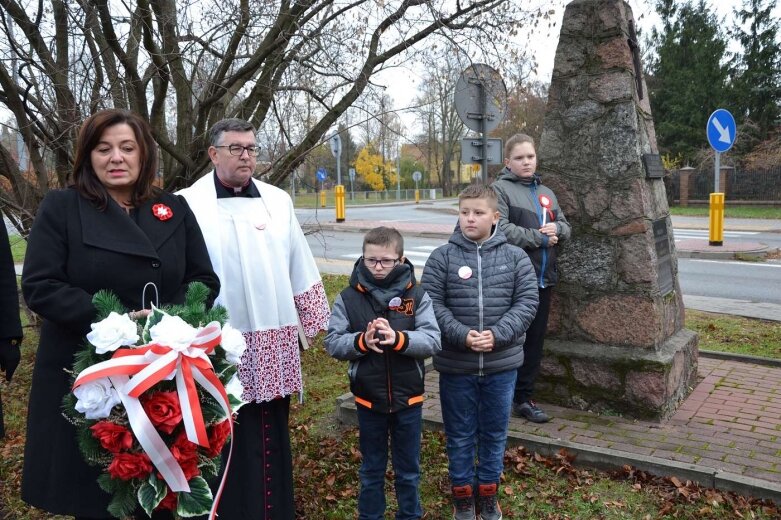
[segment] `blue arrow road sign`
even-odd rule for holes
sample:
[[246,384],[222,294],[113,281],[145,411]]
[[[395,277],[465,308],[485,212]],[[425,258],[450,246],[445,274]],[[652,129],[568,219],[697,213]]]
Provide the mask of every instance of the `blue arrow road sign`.
[[327,172],[324,168],[320,167],[316,172],[316,177],[318,181],[323,182],[327,177]]
[[720,153],[725,152],[731,148],[735,141],[736,135],[736,124],[734,118],[730,112],[724,109],[716,109],[710,116],[707,123],[706,131],[708,142],[715,151]]

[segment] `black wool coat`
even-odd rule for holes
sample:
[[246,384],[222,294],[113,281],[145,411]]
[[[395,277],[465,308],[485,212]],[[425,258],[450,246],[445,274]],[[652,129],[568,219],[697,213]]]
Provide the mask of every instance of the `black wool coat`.
[[[143,287],[150,281],[158,287],[160,304],[183,303],[188,282],[201,281],[212,290],[212,298],[218,293],[219,281],[213,270],[201,232],[193,213],[182,198],[162,192],[129,215],[111,199],[105,211],[100,211],[73,188],[48,193],[40,207],[29,238],[22,278],[22,291],[29,308],[43,318],[30,395],[21,497],[29,504],[56,514],[92,517],[109,517],[106,509],[110,497],[100,490],[95,480],[101,471],[84,463],[75,438],[76,430],[63,416],[61,410],[63,397],[70,389],[74,354],[84,342],[96,315],[91,297],[100,289],[111,289],[129,310],[140,310]],[[174,211],[171,219],[161,221],[152,212],[152,207],[160,202]]]
[[[0,349],[11,349],[11,341],[22,337],[22,330],[19,309],[16,274],[6,226],[0,217],[0,225],[3,229],[0,233]],[[4,437],[4,429],[2,400],[0,396],[0,438]],[[0,377],[5,376],[5,372],[0,372]]]

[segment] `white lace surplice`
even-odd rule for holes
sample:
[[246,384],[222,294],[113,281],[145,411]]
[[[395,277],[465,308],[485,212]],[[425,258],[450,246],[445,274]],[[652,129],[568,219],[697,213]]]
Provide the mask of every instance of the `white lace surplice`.
[[283,191],[264,183],[256,182],[261,198],[216,198],[212,176],[206,175],[182,193],[195,213],[204,235],[213,265],[221,281],[221,292],[216,301],[227,308],[231,325],[244,333],[248,345],[239,368],[239,376],[244,388],[243,398],[248,401],[262,402],[299,392],[303,389],[298,342],[298,322],[300,318],[306,337],[313,337],[321,330],[327,330],[329,308],[320,276],[308,245],[295,216],[289,196]]

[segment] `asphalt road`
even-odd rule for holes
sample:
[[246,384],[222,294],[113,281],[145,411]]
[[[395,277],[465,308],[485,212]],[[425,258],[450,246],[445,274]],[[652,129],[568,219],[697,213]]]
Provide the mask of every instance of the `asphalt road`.
[[[681,288],[684,295],[712,297],[781,304],[781,262],[776,261],[762,262],[746,262],[679,258],[678,263]],[[360,256],[363,234],[354,232],[338,232],[328,230],[306,236],[315,257],[328,260],[326,269],[336,273],[349,273],[351,264]],[[422,268],[431,251],[446,241],[444,239],[407,236],[405,240],[405,254],[416,267]],[[707,231],[701,231],[703,237],[707,239]],[[685,232],[689,236],[693,230]],[[676,240],[681,240],[676,232]]]

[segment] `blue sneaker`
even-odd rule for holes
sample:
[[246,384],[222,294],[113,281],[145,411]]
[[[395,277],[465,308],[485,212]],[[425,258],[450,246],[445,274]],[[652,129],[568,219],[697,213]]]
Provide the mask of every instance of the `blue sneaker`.
[[549,421],[550,417],[536,405],[534,401],[530,400],[519,404],[517,403],[513,403],[512,408],[512,416],[521,417],[535,423],[545,423]]

